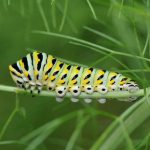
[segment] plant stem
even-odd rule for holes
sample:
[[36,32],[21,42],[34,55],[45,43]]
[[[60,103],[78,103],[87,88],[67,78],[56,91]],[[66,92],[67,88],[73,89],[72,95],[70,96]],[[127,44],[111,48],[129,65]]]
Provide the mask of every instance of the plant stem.
[[[0,140],[2,140],[2,138],[6,131],[9,125],[16,114],[19,110],[19,101],[17,93],[16,94],[16,102],[15,107],[9,116],[2,129],[0,132]],[[4,87],[6,88],[5,85]],[[2,87],[3,87],[3,86],[2,85]],[[9,88],[10,88],[10,87],[9,86]]]
[[[87,94],[82,92],[78,97],[79,98],[90,98],[94,99],[105,98],[126,98],[132,96],[132,97],[135,96],[135,97],[144,96],[144,94],[145,94],[143,89],[138,90],[137,92],[131,93],[127,91],[117,91],[109,92],[105,94],[103,94],[103,95],[97,92],[96,92],[92,94]],[[0,85],[0,91],[19,93],[24,93],[28,94],[31,92],[27,90],[26,92],[24,89],[23,89],[15,87],[3,85]],[[35,93],[35,95],[44,96],[48,96],[55,97],[56,95],[54,91],[47,91],[43,90],[40,94]],[[71,98],[73,96],[69,93],[67,93],[65,97]],[[147,91],[149,89],[148,87]]]

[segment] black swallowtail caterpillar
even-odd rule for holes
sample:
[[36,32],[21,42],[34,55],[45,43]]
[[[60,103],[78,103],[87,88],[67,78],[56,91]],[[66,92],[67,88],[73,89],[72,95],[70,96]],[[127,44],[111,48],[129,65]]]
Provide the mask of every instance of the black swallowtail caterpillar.
[[[55,90],[56,94],[57,100],[61,100],[65,95],[69,91],[72,95],[72,101],[77,101],[79,96],[81,92],[85,92],[89,94],[91,94],[94,92],[99,92],[100,94],[104,94],[108,92],[109,91],[125,91],[134,92],[138,90],[140,90],[139,89],[138,85],[134,81],[129,78],[126,77],[121,74],[114,72],[106,71],[108,70],[90,68],[82,67],[77,65],[73,65],[67,64],[55,58],[51,55],[47,55],[46,53],[43,53],[35,51],[36,52],[31,53],[19,60],[15,63],[9,66],[10,73],[17,86],[26,89],[30,89],[31,93],[36,89],[37,89],[39,94],[40,92],[44,86],[49,90]],[[130,97],[129,101],[135,100],[137,98],[134,98]],[[87,100],[88,103],[91,100]]]

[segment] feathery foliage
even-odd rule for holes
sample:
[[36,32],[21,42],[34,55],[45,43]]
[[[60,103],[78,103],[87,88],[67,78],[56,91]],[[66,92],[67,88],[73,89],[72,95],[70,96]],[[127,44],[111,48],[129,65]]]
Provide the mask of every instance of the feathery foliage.
[[[82,150],[87,149],[96,150],[100,149],[105,150],[127,149],[136,150],[150,149],[150,131],[149,127],[150,123],[150,84],[149,80],[150,68],[150,18],[150,4],[148,0],[137,1],[131,0],[111,0],[107,1],[103,0],[86,0],[82,1],[78,0],[65,0],[61,1],[53,0],[32,0],[28,1],[24,0],[17,1],[9,0],[0,0],[0,29],[1,51],[0,60],[1,64],[0,89],[0,114],[1,118],[0,127],[0,149],[10,150],[46,150],[50,149]],[[25,55],[32,49],[39,50],[58,57],[63,60],[69,63],[75,63],[81,65],[107,69],[119,72],[132,78],[138,82],[142,90],[134,94],[140,96],[137,102],[129,103],[116,100],[121,97],[125,97],[131,94],[127,92],[119,93],[112,92],[105,95],[108,100],[106,104],[102,105],[93,100],[92,104],[87,104],[82,101],[86,94],[81,95],[81,101],[77,103],[73,103],[69,101],[70,95],[67,95],[62,103],[55,102],[55,94],[43,91],[40,96],[31,97],[31,94],[24,94],[24,92],[8,85],[14,85],[8,71],[8,65]],[[96,99],[100,95],[92,95]]]

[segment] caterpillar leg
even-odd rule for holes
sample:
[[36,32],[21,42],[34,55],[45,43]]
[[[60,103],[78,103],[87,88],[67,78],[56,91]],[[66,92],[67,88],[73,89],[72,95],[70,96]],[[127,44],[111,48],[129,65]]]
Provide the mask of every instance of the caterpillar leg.
[[132,96],[133,97],[129,97],[129,101],[131,102],[137,100],[138,97]]
[[74,86],[70,88],[70,90],[71,94],[75,97],[79,96],[81,92],[81,88],[78,86]]
[[36,87],[38,91],[38,93],[39,95],[41,91],[43,86],[42,83],[38,82],[37,84],[36,82]]
[[97,101],[102,104],[106,103],[106,99],[102,98],[100,99],[97,100]]
[[56,97],[56,101],[58,102],[62,102],[64,99],[61,97]]
[[70,99],[72,102],[78,102],[79,100],[80,99],[74,97]]
[[67,91],[67,90],[66,86],[58,86],[55,88],[56,96],[60,97],[64,97]]
[[[83,86],[83,90],[82,88],[83,92],[84,92],[88,94],[92,94],[94,91],[94,87],[91,85],[87,85]],[[84,102],[89,103],[93,102],[91,101],[93,100],[89,98],[85,98],[84,101]]]
[[50,82],[46,85],[48,90],[54,90],[56,85],[52,82]]
[[137,100],[138,97],[130,96],[132,97],[124,98],[120,98],[117,100],[121,101],[125,101],[130,102]]
[[92,99],[88,98],[84,99],[84,102],[87,103],[91,103],[92,101]]
[[109,91],[115,91],[117,88],[117,86],[115,85],[111,85],[109,89]]
[[81,92],[81,88],[77,85],[75,86],[73,86],[69,88],[70,93],[72,94],[73,98],[71,98],[71,101],[74,102],[78,102],[79,100],[77,97],[79,96]]
[[102,93],[100,94],[104,94],[108,92],[107,88],[105,88],[107,87],[103,85],[99,85],[98,87],[97,85],[97,92]]
[[91,85],[88,85],[84,86],[84,91],[88,94],[92,94],[94,91],[94,87]]
[[27,78],[23,77],[24,85],[25,89],[29,89],[30,84],[29,86],[29,80]]

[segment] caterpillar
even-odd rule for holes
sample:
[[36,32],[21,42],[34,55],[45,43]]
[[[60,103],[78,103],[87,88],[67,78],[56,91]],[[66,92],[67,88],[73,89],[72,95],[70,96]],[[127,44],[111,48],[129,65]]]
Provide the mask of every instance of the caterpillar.
[[[58,100],[62,100],[64,96],[65,96],[67,92],[70,92],[72,96],[72,101],[78,101],[78,97],[82,91],[88,94],[92,94],[93,92],[97,92],[101,94],[104,94],[110,91],[125,91],[134,92],[140,89],[137,83],[133,80],[119,73],[105,70],[103,69],[97,69],[90,67],[84,67],[76,65],[71,65],[63,62],[57,59],[51,55],[46,54],[46,53],[36,51],[26,55],[26,56],[19,60],[15,63],[11,65],[9,65],[9,70],[12,77],[12,78],[18,87],[26,89],[29,89],[32,93],[36,90],[40,93],[44,86],[48,89],[46,90],[55,91],[56,93],[56,97]],[[132,101],[136,99],[136,97],[130,97],[127,101]],[[88,99],[84,101],[91,102]]]

